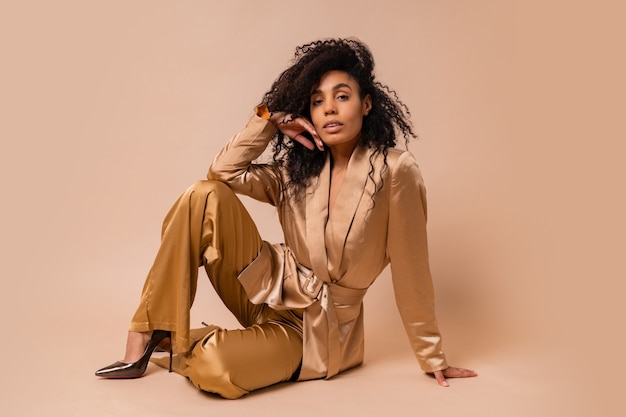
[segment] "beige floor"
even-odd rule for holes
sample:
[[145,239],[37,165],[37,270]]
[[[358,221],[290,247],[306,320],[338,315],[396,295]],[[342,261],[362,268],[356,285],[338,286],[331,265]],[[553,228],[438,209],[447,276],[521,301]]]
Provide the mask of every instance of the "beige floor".
[[[1,411],[4,416],[197,416],[201,415],[238,416],[253,414],[260,416],[319,416],[324,414],[342,416],[412,416],[416,415],[445,416],[461,415],[487,417],[620,416],[616,395],[620,390],[617,386],[600,388],[587,369],[576,362],[576,352],[556,351],[540,345],[542,340],[501,340],[498,335],[483,331],[472,335],[472,330],[459,328],[464,320],[443,313],[442,330],[449,336],[446,340],[448,357],[455,364],[477,369],[480,377],[464,380],[452,380],[450,388],[441,388],[419,370],[393,307],[391,292],[387,282],[375,286],[366,313],[368,320],[366,365],[340,375],[333,380],[282,384],[256,392],[242,399],[233,401],[197,391],[187,380],[151,364],[145,377],[135,380],[103,380],[93,376],[94,369],[120,358],[124,341],[125,311],[133,304],[116,300],[115,291],[111,290],[99,294],[86,292],[71,300],[63,299],[60,289],[32,298],[51,301],[47,306],[32,305],[14,309],[14,314],[28,314],[28,323],[18,328],[10,328],[13,336],[3,350]],[[198,303],[194,307],[194,323],[215,315],[225,317],[210,294],[206,282],[201,283]],[[384,305],[390,306],[386,312],[380,312]],[[221,324],[232,325],[228,320],[221,320]],[[84,279],[95,278],[86,273]]]

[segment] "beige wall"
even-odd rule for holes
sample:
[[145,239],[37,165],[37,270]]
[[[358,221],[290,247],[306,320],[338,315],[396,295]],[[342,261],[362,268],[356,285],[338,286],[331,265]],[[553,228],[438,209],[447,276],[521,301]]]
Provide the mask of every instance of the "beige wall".
[[[209,162],[224,141],[241,128],[276,75],[287,66],[296,45],[324,36],[357,36],[372,47],[380,79],[393,87],[410,107],[420,140],[410,145],[421,166],[429,192],[429,232],[440,320],[451,362],[483,371],[481,384],[491,380],[495,388],[474,405],[486,415],[506,408],[488,408],[491,401],[499,402],[498,388],[522,379],[528,383],[513,400],[539,416],[553,409],[568,415],[608,409],[622,366],[625,269],[624,172],[625,108],[623,8],[618,2],[396,1],[318,1],[314,2],[248,1],[60,1],[4,2],[0,7],[0,117],[2,204],[3,316],[8,318],[6,357],[20,359],[7,365],[13,382],[3,382],[22,394],[6,396],[21,401],[32,381],[22,369],[24,356],[52,391],[40,395],[51,402],[61,394],[48,363],[73,363],[72,371],[88,374],[123,345],[125,327],[158,244],[160,221],[171,203],[188,184],[204,176]],[[367,360],[377,364],[408,351],[385,274],[367,297]],[[223,325],[235,325],[215,303],[204,280],[193,317]],[[246,200],[267,241],[282,240],[273,210]],[[553,395],[534,384],[534,378],[557,389]]]

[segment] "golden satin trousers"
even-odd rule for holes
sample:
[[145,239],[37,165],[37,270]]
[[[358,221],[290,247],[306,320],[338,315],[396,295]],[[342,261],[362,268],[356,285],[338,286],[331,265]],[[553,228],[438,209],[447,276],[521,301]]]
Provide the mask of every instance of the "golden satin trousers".
[[[294,378],[302,359],[302,315],[300,311],[276,311],[264,304],[256,305],[251,303],[237,278],[240,272],[256,258],[261,249],[262,241],[252,219],[240,201],[227,185],[216,181],[199,181],[183,193],[170,210],[163,223],[161,245],[145,282],[140,303],[130,325],[129,331],[143,332],[158,329],[171,331],[173,348],[175,353],[173,368],[178,373],[187,377],[198,389],[216,393],[226,398],[238,398],[253,390]],[[242,325],[243,329],[227,330],[214,326],[190,330],[190,308],[195,298],[199,266],[204,266],[208,276],[219,297]],[[168,357],[152,360],[162,366],[167,366]]]

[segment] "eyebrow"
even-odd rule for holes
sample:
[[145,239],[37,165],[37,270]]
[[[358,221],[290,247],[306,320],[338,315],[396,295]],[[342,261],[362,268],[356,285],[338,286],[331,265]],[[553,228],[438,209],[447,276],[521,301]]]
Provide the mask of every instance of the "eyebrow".
[[[349,84],[344,83],[340,83],[334,86],[333,86],[332,90],[334,91],[338,90],[342,88],[348,88],[349,90],[353,90],[352,89]],[[311,92],[311,95],[318,94],[322,93],[320,89],[316,89]]]

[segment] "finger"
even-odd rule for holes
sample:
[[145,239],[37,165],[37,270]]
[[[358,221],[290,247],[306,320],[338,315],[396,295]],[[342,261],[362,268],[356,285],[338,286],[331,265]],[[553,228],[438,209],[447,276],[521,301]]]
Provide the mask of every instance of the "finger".
[[449,386],[448,382],[446,380],[442,371],[435,371],[434,374],[434,376],[440,386],[447,387]]
[[292,138],[292,139],[306,147],[306,148],[310,150],[314,150],[315,149],[315,145],[307,138],[301,134],[299,134]]
[[477,376],[477,373],[473,370],[461,368],[457,368],[457,372],[461,374],[458,376],[463,378],[467,377],[472,377]]
[[315,138],[315,144],[317,145],[317,149],[320,149],[318,150],[323,151],[324,149],[324,142],[322,142],[322,140],[318,138]]
[[455,378],[460,378],[473,377],[477,376],[477,373],[473,370],[466,369],[462,368],[452,367],[446,368],[443,372],[446,377]]
[[299,118],[298,121],[299,121],[301,126],[307,130],[314,138],[319,138],[319,136],[313,125],[307,120],[303,118]]
[[320,151],[324,151],[324,145],[313,125],[307,120],[303,118],[298,118],[300,119],[297,119],[300,124],[313,138],[317,147]]

